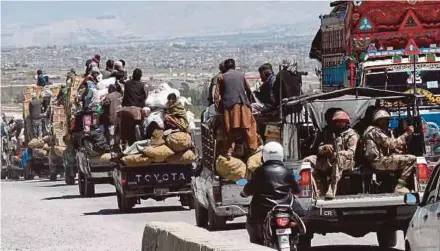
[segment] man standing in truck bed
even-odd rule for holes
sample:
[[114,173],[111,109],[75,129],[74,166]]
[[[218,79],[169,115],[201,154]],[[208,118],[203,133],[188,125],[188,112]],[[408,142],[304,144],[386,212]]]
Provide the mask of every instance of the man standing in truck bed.
[[243,73],[235,70],[235,63],[234,59],[227,59],[224,63],[226,72],[219,76],[214,99],[216,108],[218,112],[223,114],[225,129],[227,136],[226,146],[227,151],[226,153],[227,157],[231,157],[235,147],[235,141],[240,132],[244,132],[245,140],[250,151],[252,152],[256,151],[258,147],[257,138],[257,127],[256,122],[252,114],[250,106],[250,101],[248,96],[251,92],[249,85]]
[[411,126],[407,127],[405,133],[396,139],[390,137],[391,135],[387,135],[389,125],[390,115],[387,111],[380,109],[375,112],[373,118],[373,126],[368,127],[364,134],[364,140],[365,156],[375,170],[389,170],[391,171],[402,170],[401,176],[395,188],[395,193],[403,194],[411,192],[406,187],[407,183],[406,182],[416,165],[417,158],[413,155],[403,154],[399,154],[401,153],[400,149],[403,149],[409,136],[413,134],[414,128]]
[[42,136],[42,118],[41,114],[42,110],[42,102],[41,100],[37,98],[37,94],[35,93],[31,93],[32,100],[29,104],[29,113],[31,121],[32,126],[33,138],[41,138]]

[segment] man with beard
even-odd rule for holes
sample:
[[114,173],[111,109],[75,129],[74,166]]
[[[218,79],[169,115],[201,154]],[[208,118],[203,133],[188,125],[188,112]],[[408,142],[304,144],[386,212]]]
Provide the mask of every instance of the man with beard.
[[[323,191],[326,191],[325,196],[326,199],[332,199],[336,196],[337,186],[343,171],[353,169],[355,162],[355,156],[357,144],[359,140],[359,136],[356,131],[349,127],[350,122],[350,118],[347,112],[340,110],[334,113],[332,120],[332,137],[325,137],[318,148],[317,155],[308,156],[303,161],[310,162],[313,169],[313,176],[317,182],[320,196],[324,195]],[[326,181],[328,176],[332,178],[327,190]]]

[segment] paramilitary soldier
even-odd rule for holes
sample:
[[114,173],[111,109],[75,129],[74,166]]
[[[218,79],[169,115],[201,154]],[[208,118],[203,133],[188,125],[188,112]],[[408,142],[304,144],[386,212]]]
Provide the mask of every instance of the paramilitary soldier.
[[367,128],[364,134],[364,142],[365,156],[375,170],[392,170],[390,171],[402,170],[402,173],[395,188],[395,193],[404,194],[410,191],[406,188],[406,182],[416,165],[416,156],[407,154],[402,154],[402,151],[406,144],[406,140],[414,131],[414,127],[412,126],[407,127],[404,134],[397,138],[393,138],[389,130],[390,114],[385,110],[381,109],[376,111],[373,117],[373,125]]
[[[332,199],[335,197],[338,183],[344,170],[352,170],[355,164],[355,155],[357,144],[359,140],[359,136],[356,131],[349,127],[350,121],[349,115],[344,110],[340,110],[335,112],[332,119],[333,124],[332,128],[334,137],[326,137],[318,149],[317,155],[308,156],[303,160],[311,163],[313,170],[313,176],[317,184],[320,191],[320,197],[324,191],[326,191],[325,196],[328,199]],[[331,181],[327,190],[325,190],[327,177],[330,175]]]

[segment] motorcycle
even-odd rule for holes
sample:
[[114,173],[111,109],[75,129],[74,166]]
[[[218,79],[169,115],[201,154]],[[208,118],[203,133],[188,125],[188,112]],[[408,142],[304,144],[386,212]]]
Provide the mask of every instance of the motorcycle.
[[[306,232],[306,228],[304,223],[300,217],[293,211],[292,206],[293,200],[291,204],[280,204],[276,205],[268,212],[264,221],[263,232],[264,246],[282,251],[297,251],[300,241],[300,235],[304,235]],[[241,179],[235,182],[238,185],[243,186],[247,184],[247,179]]]

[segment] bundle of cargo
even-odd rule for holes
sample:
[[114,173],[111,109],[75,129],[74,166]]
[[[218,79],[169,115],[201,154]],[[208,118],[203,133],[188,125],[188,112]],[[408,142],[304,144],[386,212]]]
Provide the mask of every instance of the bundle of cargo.
[[47,144],[50,142],[50,138],[51,137],[47,136],[42,139],[33,139],[28,143],[28,147],[33,150],[32,151],[34,157],[43,157],[48,156],[49,150],[50,152],[50,146]]
[[154,163],[163,163],[181,165],[189,165],[196,160],[197,157],[193,150],[194,150],[191,136],[188,132],[172,132],[166,135],[162,129],[155,129],[151,138],[148,140],[137,142],[124,152],[125,154],[121,160],[125,165],[130,167],[143,166],[147,166]]

